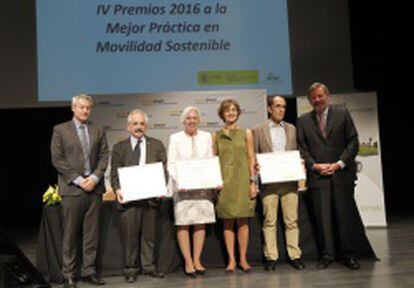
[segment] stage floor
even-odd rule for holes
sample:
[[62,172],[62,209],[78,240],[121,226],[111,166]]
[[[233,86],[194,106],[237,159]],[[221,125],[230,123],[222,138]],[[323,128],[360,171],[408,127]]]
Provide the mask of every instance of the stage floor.
[[[153,279],[148,277],[140,276],[135,284],[125,284],[123,277],[105,277],[106,285],[102,287],[110,288],[135,287],[146,288],[161,287],[165,288],[220,287],[238,288],[243,287],[264,288],[287,287],[291,288],[302,287],[373,287],[377,288],[400,287],[413,287],[414,279],[414,216],[399,216],[391,219],[387,228],[367,228],[368,237],[377,255],[382,260],[377,262],[367,262],[361,261],[361,270],[351,271],[336,262],[326,270],[316,270],[316,262],[306,262],[306,269],[302,271],[297,271],[287,264],[278,265],[275,271],[269,272],[258,266],[249,274],[237,271],[231,275],[224,275],[224,269],[211,269],[203,276],[199,276],[195,279],[186,277],[182,272],[170,273],[163,279]],[[35,264],[37,233],[28,231],[7,231],[30,260]],[[79,281],[78,287],[94,287]],[[61,285],[54,283],[51,287],[61,287]]]

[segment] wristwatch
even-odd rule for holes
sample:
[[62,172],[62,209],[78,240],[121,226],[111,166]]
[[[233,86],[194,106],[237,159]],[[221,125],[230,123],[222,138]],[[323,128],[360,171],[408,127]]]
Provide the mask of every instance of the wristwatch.
[[257,179],[258,181],[256,174],[255,176],[251,176],[250,179],[250,183],[254,183],[257,184]]

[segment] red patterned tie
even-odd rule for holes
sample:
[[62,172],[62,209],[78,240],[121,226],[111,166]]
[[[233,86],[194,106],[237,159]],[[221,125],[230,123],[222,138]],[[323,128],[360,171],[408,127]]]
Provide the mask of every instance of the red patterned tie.
[[324,114],[325,113],[318,113],[319,123],[319,127],[322,134],[325,139],[327,137],[326,130],[326,118]]

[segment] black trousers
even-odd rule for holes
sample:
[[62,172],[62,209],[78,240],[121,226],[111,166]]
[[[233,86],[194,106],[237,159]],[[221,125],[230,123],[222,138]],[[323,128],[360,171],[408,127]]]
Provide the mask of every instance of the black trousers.
[[76,271],[76,258],[79,240],[81,236],[82,250],[82,256],[81,275],[86,276],[91,275],[96,273],[96,269],[95,265],[98,247],[99,231],[99,215],[102,202],[102,196],[98,195],[93,192],[88,193],[84,192],[79,196],[66,196],[62,197],[63,238],[62,249],[62,273],[65,278],[71,277],[75,277]]
[[155,235],[156,231],[157,208],[149,205],[147,201],[139,201],[124,205],[121,211],[122,234],[124,243],[125,267],[124,269],[125,273],[143,271],[155,271],[154,258]]
[[[324,257],[333,259],[337,250],[340,257],[352,256],[355,251],[355,245],[353,236],[355,221],[353,222],[356,216],[360,218],[354,197],[354,191],[355,185],[352,183],[345,185],[335,185],[330,181],[330,185],[310,189],[312,202],[317,227],[317,232],[320,248],[320,254]],[[362,227],[358,227],[358,231],[365,229]],[[362,221],[359,221],[360,225],[362,225]]]

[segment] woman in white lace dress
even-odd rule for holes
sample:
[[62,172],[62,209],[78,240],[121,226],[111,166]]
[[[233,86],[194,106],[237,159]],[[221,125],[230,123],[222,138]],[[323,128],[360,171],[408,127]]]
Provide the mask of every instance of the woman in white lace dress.
[[[184,127],[184,130],[171,135],[168,150],[168,169],[170,177],[170,187],[173,191],[174,207],[175,224],[177,228],[177,238],[185,263],[184,271],[186,275],[191,276],[198,274],[204,274],[205,268],[202,264],[200,259],[205,237],[205,224],[215,222],[215,212],[214,205],[212,201],[212,190],[190,190],[186,191],[182,190],[178,191],[175,181],[177,160],[182,160],[213,157],[212,144],[212,138],[210,133],[197,129],[200,122],[200,112],[196,107],[188,106],[183,111],[181,115],[181,121]],[[193,247],[191,252],[190,225],[194,226],[192,237]]]

